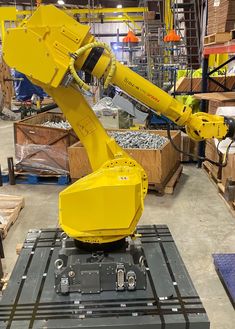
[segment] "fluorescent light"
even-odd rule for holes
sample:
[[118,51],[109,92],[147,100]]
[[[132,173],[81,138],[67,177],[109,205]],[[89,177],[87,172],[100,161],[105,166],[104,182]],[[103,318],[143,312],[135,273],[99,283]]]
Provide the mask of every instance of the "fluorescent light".
[[122,8],[122,4],[119,4],[115,7],[119,8]]
[[65,4],[64,0],[59,0],[57,1],[58,5],[64,5]]

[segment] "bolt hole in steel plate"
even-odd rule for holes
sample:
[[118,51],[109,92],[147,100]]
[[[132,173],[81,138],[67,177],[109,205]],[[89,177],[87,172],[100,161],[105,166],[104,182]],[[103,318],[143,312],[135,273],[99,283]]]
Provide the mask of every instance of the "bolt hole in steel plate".
[[55,263],[54,261],[55,268],[60,269],[63,267],[63,260],[61,259],[56,259]]

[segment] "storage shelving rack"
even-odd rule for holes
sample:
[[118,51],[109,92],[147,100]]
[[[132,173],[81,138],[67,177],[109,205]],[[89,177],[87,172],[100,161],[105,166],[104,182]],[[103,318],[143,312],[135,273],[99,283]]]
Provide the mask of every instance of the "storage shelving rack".
[[[202,93],[207,93],[208,91],[208,80],[212,81],[219,86],[225,91],[233,91],[227,87],[226,84],[226,80],[225,78],[225,83],[223,84],[215,80],[211,75],[216,72],[217,72],[231,62],[235,60],[235,41],[231,41],[224,44],[217,44],[203,47],[202,73]],[[231,55],[231,57],[220,65],[213,69],[209,71],[209,55],[213,55],[211,54],[227,54]],[[205,142],[200,142],[199,145],[199,156],[204,156],[205,154]],[[207,109],[207,101],[205,100],[201,100],[201,111],[206,113]],[[202,163],[201,159],[198,163],[198,166],[201,167]]]

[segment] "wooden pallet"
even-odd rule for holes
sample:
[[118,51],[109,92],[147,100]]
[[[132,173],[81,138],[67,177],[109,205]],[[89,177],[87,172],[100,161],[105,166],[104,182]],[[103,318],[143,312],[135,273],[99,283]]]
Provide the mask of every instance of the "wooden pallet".
[[221,183],[219,183],[217,184],[219,195],[221,198],[225,203],[228,208],[234,217],[235,217],[235,200],[233,201],[228,201],[225,197],[225,188],[223,184]]
[[171,178],[166,185],[164,189],[164,193],[167,194],[173,194],[175,187],[180,178],[181,175],[183,171],[183,165],[180,165],[179,167]]
[[218,191],[219,195],[226,205],[234,217],[235,217],[235,200],[233,201],[228,201],[225,197],[225,187],[221,182],[221,180],[215,177],[214,176],[210,171],[210,169],[206,164],[206,162],[205,161],[202,165],[202,166],[207,174],[212,183],[215,184],[218,189]]
[[148,190],[152,191],[156,191],[157,193],[161,195],[168,194],[173,194],[174,190],[176,185],[179,180],[183,170],[183,165],[181,164],[173,174],[165,186],[161,186],[150,182],[148,186]]
[[227,42],[231,40],[230,32],[225,32],[221,33],[215,33],[204,37],[204,46],[212,45],[217,44],[219,44]]
[[215,176],[213,172],[212,173],[211,168],[208,164],[207,161],[202,163],[202,167],[208,176],[211,181],[217,185],[217,184],[221,182],[221,180]]
[[22,171],[15,171],[15,176],[16,184],[20,184],[45,185],[68,185],[70,182],[70,178],[68,174],[46,174],[26,171],[20,170]]
[[22,196],[6,195],[0,194],[0,218],[2,217],[4,221],[0,226],[0,231],[2,235],[3,238],[5,238],[10,228],[15,222],[17,219],[21,209],[24,207],[24,199]]
[[8,282],[10,278],[10,274],[8,273],[7,272],[1,280],[1,288],[2,286],[1,290],[2,292],[6,289]]

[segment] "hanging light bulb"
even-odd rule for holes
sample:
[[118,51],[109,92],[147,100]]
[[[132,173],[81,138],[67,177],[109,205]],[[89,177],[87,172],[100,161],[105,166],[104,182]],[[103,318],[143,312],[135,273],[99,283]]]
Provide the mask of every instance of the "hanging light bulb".
[[64,0],[59,0],[57,1],[58,5],[62,5],[61,6],[65,4]]

